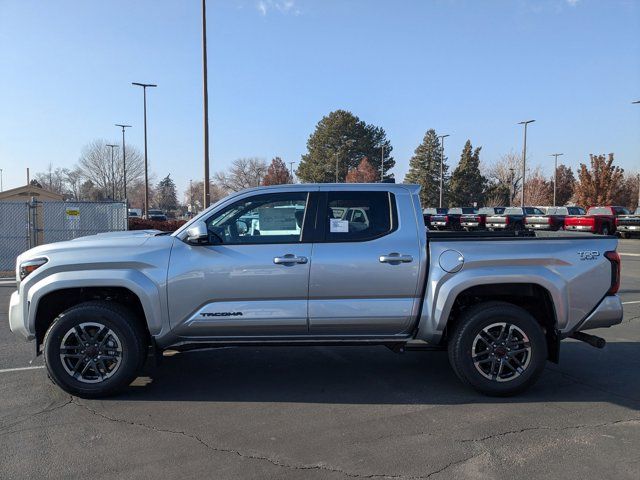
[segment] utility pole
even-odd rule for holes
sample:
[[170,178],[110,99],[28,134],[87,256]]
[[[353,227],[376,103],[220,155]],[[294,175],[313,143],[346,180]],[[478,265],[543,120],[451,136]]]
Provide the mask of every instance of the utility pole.
[[123,191],[123,198],[128,208],[127,191],[127,183],[126,164],[126,160],[125,137],[125,128],[130,128],[132,125],[116,124],[114,126],[121,127],[122,131],[122,146],[123,168],[123,182],[124,186]]
[[208,84],[207,61],[206,21],[206,0],[202,0],[202,43],[203,65],[203,93],[204,127],[204,206],[204,210],[208,207],[210,203],[209,167],[209,133],[208,110]]
[[442,208],[443,204],[443,174],[444,152],[444,138],[445,138],[451,135],[447,134],[445,135],[441,135],[437,137],[440,139],[441,148],[441,152],[440,173],[440,188],[439,203],[439,207]]
[[0,168],[0,192],[4,191],[3,190],[3,170],[4,169]]
[[339,160],[338,153],[337,151],[335,154],[336,161],[335,176],[335,183],[339,183],[338,180],[338,164]]
[[383,183],[384,181],[384,143],[381,147],[381,173],[380,182]]
[[513,168],[509,168],[510,173],[509,194],[509,205],[511,208],[515,194],[515,188],[516,186],[514,181],[515,179],[515,169]]
[[522,178],[521,206],[523,209],[525,205],[525,188],[526,166],[526,153],[527,131],[527,125],[530,123],[535,122],[535,120],[528,120],[517,123],[524,126],[524,134],[523,155]]
[[111,148],[111,167],[112,189],[112,200],[115,201],[115,179],[114,158],[114,148],[118,147],[117,145],[113,144],[107,144],[106,146]]
[[147,219],[148,215],[149,192],[148,183],[148,166],[147,143],[147,119],[146,96],[146,87],[158,87],[154,84],[147,84],[135,82],[132,82],[132,85],[143,87],[144,120],[144,179],[145,183],[144,206],[144,214],[143,218]]
[[558,169],[557,162],[558,156],[562,156],[564,154],[562,153],[557,153],[549,155],[555,157],[554,164],[554,179],[553,200],[553,207],[557,206],[556,203],[557,180],[557,167]]
[[298,162],[292,162],[294,161],[290,162],[289,161],[290,167],[291,184],[295,183],[294,178],[293,165]]

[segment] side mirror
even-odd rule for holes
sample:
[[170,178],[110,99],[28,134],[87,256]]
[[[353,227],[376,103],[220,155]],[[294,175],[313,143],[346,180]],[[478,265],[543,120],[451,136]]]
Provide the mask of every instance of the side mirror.
[[187,235],[186,239],[187,243],[195,245],[209,244],[209,233],[206,225],[203,221],[199,221],[192,226],[187,230]]

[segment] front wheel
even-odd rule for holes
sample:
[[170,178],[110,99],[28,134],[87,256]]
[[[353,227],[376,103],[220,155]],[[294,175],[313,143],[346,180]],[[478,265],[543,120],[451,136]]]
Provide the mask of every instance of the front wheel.
[[144,364],[146,349],[145,336],[135,317],[129,310],[111,302],[96,301],[82,303],[67,310],[57,317],[47,331],[44,340],[44,359],[50,379],[63,390],[73,395],[84,398],[96,398],[114,394],[126,387],[136,376]]
[[540,324],[525,310],[512,304],[501,302],[487,302],[472,307],[463,313],[449,339],[448,350],[451,366],[461,380],[481,393],[491,396],[509,396],[522,392],[535,382],[544,369],[547,357],[547,348],[545,336]]

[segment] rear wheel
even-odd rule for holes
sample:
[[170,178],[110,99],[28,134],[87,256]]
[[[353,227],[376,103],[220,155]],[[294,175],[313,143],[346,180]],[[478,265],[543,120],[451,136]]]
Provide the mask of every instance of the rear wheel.
[[493,396],[509,396],[523,391],[534,383],[542,372],[547,358],[547,347],[544,332],[536,320],[525,310],[512,304],[501,302],[488,302],[474,306],[465,311],[453,331],[449,339],[448,350],[450,363],[458,377],[464,382],[483,394]]
[[47,331],[44,340],[44,359],[49,376],[54,383],[70,394],[85,398],[95,398],[115,394],[130,384],[142,367],[146,356],[146,337],[133,314],[127,309],[109,302],[98,301],[82,303],[67,310],[57,317]]

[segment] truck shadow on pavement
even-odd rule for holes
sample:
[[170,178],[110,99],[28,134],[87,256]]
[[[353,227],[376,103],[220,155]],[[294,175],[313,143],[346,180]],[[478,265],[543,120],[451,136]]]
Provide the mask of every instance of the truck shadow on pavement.
[[523,394],[505,399],[485,397],[462,385],[451,369],[445,352],[409,352],[399,355],[383,347],[287,347],[260,347],[225,348],[187,352],[164,358],[160,366],[148,365],[143,374],[122,394],[111,398],[115,400],[150,401],[254,402],[331,403],[344,404],[440,404],[522,402],[608,402],[634,409],[640,409],[640,342],[611,342],[603,351],[572,341],[563,344],[560,365],[550,363],[536,385]]

